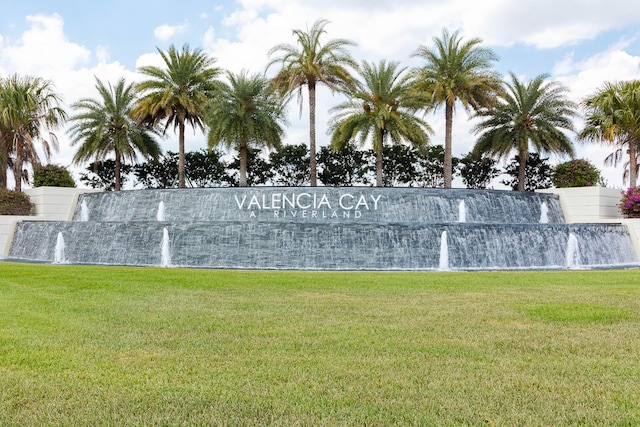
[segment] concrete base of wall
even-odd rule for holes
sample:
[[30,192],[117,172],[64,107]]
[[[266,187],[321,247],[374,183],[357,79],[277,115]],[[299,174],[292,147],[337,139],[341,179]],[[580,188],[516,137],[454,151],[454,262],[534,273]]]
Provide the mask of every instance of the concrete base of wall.
[[10,248],[16,223],[25,220],[62,221],[68,221],[72,219],[73,215],[79,195],[88,192],[97,192],[101,190],[55,187],[39,187],[25,190],[24,191],[35,205],[35,216],[4,216],[0,215],[0,257],[6,257]]
[[584,223],[599,222],[605,220],[619,220],[623,218],[617,207],[622,195],[621,190],[601,187],[577,187],[573,188],[556,188],[541,190],[537,190],[537,192],[558,194],[565,218],[566,223]]

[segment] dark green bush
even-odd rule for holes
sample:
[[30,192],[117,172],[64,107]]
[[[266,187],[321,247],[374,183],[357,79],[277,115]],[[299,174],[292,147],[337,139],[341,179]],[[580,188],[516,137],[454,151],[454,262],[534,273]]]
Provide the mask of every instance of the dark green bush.
[[38,165],[34,166],[33,174],[34,180],[34,187],[48,186],[61,187],[75,187],[76,185],[74,180],[69,171],[65,168],[61,166],[53,164],[48,164],[46,165]]
[[553,170],[551,175],[555,188],[595,186],[601,181],[600,171],[595,166],[588,161],[583,159],[574,160],[559,164]]
[[35,207],[31,202],[29,196],[22,192],[0,189],[0,215],[30,215],[35,211]]

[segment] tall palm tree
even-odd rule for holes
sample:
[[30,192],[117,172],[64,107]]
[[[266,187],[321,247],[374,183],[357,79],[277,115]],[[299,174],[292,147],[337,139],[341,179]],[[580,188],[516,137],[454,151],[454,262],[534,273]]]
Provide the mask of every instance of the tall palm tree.
[[280,63],[282,67],[275,77],[274,82],[281,92],[289,96],[296,93],[302,110],[302,88],[307,87],[309,100],[309,136],[310,158],[310,186],[317,186],[316,157],[316,87],[318,83],[324,84],[333,90],[337,90],[350,86],[352,79],[347,67],[355,67],[356,63],[345,48],[356,44],[346,39],[332,39],[323,44],[320,40],[321,36],[326,33],[325,28],[329,21],[321,19],[316,21],[308,32],[300,30],[292,30],[297,40],[297,45],[287,44],[280,44],[272,48],[269,52],[269,56],[279,55],[269,62],[268,67],[276,63]]
[[604,86],[584,99],[581,104],[586,111],[585,125],[578,135],[578,140],[593,142],[602,142],[619,147],[606,159],[608,163],[616,165],[621,158],[623,148],[627,151],[629,158],[628,163],[628,174],[626,167],[623,178],[629,177],[630,187],[637,187],[638,163],[638,152],[640,141],[640,80],[613,83],[607,82]]
[[329,130],[332,134],[331,145],[337,151],[348,145],[349,141],[356,140],[362,145],[371,139],[376,157],[376,186],[383,186],[383,147],[387,141],[398,145],[406,140],[418,148],[424,148],[429,142],[429,135],[433,131],[426,122],[413,114],[424,105],[423,99],[415,93],[409,75],[402,73],[406,70],[399,67],[397,62],[386,63],[383,59],[377,66],[364,61],[361,68],[362,82],[356,82],[354,88],[349,92],[350,100],[335,107],[330,111],[337,113],[330,123]]
[[280,148],[284,131],[282,126],[286,121],[283,101],[272,86],[269,80],[263,76],[258,74],[248,75],[245,70],[238,74],[228,73],[229,83],[223,86],[209,104],[209,111],[206,117],[206,122],[209,128],[208,139],[209,148],[221,145],[238,150],[240,159],[240,169],[239,186],[243,187],[247,185],[247,167],[249,150],[256,148]]
[[510,73],[511,82],[506,84],[506,90],[499,96],[497,105],[480,111],[477,116],[483,120],[474,127],[474,133],[481,133],[474,147],[474,153],[507,158],[514,150],[519,158],[518,172],[518,191],[524,191],[525,185],[526,166],[531,146],[536,152],[574,155],[573,145],[570,139],[562,130],[573,130],[572,118],[576,115],[576,105],[565,96],[566,88],[555,82],[545,81],[549,76],[545,74],[539,76],[527,83],[521,83],[515,74]]
[[179,143],[178,186],[181,188],[185,187],[185,128],[187,124],[196,129],[204,130],[203,119],[207,102],[214,94],[218,85],[217,78],[222,70],[214,66],[215,60],[205,54],[199,49],[190,49],[188,45],[184,45],[181,51],[172,46],[165,52],[158,49],[166,67],[146,66],[140,67],[138,71],[150,78],[138,84],[137,89],[143,95],[134,110],[134,116],[141,122],[154,125],[164,122],[164,134],[170,126],[178,130]]
[[443,28],[441,38],[434,38],[435,47],[431,49],[425,46],[421,46],[412,54],[425,60],[425,64],[421,67],[414,70],[414,77],[417,83],[417,89],[432,99],[433,107],[444,106],[445,110],[444,175],[444,188],[451,188],[453,174],[452,155],[452,139],[453,117],[457,103],[460,102],[466,111],[491,105],[502,84],[500,77],[492,68],[492,63],[498,59],[496,54],[492,50],[480,47],[481,39],[473,38],[465,41],[459,36],[458,31],[451,34]]
[[121,190],[121,169],[124,161],[136,162],[138,152],[145,158],[158,158],[161,153],[160,146],[153,136],[156,132],[151,128],[136,121],[132,115],[132,109],[137,99],[134,84],[126,84],[124,79],[120,79],[113,87],[110,83],[108,87],[100,80],[96,78],[96,88],[99,94],[99,99],[84,98],[73,104],[72,108],[79,112],[69,119],[73,124],[69,130],[73,145],[80,144],[73,159],[76,164],[90,160],[103,161],[113,153],[115,160],[115,191]]
[[[22,191],[22,182],[28,182],[28,176],[23,169],[24,163],[38,164],[40,160],[36,145],[37,141],[41,142],[46,159],[50,158],[52,150],[58,150],[57,136],[52,132],[66,121],[66,114],[61,106],[62,98],[54,91],[52,82],[39,77],[29,76],[21,76],[16,74],[0,81],[0,133],[2,137],[2,152],[0,160],[4,159],[2,166],[4,172],[2,180],[6,186],[6,165],[11,156],[16,191]],[[46,130],[51,140],[45,139],[43,135]]]

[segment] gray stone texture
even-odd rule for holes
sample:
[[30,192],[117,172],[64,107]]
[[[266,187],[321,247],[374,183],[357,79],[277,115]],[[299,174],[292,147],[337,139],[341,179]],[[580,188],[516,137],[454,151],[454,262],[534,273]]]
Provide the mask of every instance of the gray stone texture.
[[[403,188],[313,188],[260,187],[247,189],[227,188],[129,191],[87,194],[82,196],[73,222],[23,222],[17,228],[9,255],[11,259],[39,262],[54,262],[57,238],[61,232],[65,243],[65,262],[81,264],[161,265],[163,230],[168,230],[171,266],[211,268],[335,270],[436,270],[442,268],[443,234],[446,230],[447,268],[455,270],[536,269],[577,267],[592,268],[622,267],[638,263],[626,227],[616,224],[565,224],[558,201],[553,195],[504,191],[446,190]],[[569,235],[574,235],[578,243],[577,257],[567,260]],[[157,221],[156,215],[160,200],[165,206],[165,221]],[[81,221],[80,206],[83,201],[89,209],[89,221]],[[548,223],[540,224],[542,204],[548,207]],[[466,223],[459,222],[461,200],[464,204]]]

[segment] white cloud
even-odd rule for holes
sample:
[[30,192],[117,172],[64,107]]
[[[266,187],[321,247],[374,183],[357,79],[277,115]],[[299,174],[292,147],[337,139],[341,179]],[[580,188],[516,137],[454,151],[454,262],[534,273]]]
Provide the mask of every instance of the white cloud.
[[166,24],[159,26],[154,29],[154,36],[161,41],[165,41],[169,40],[175,36],[184,32],[188,28],[188,24],[185,24],[173,26]]
[[216,42],[215,38],[216,34],[215,29],[213,26],[209,26],[206,30],[202,38],[203,46],[211,48],[213,48]]
[[628,0],[592,0],[587,4],[579,0],[538,0],[535,4],[505,0],[488,0],[471,4],[465,0],[455,0],[454,2],[464,27],[468,33],[483,38],[487,43],[505,46],[519,44],[527,44],[543,49],[573,45],[580,41],[590,40],[603,33],[636,22],[640,19],[640,8],[630,7]]
[[105,63],[109,61],[110,54],[109,49],[107,46],[98,46],[96,49],[96,56],[99,62],[101,63]]
[[[462,33],[470,37],[480,37],[489,45],[508,46],[519,44],[527,44],[543,49],[572,45],[578,42],[592,39],[606,31],[616,29],[640,20],[640,8],[629,7],[629,0],[591,0],[587,7],[581,0],[539,0],[533,7],[531,3],[508,0],[485,0],[481,2],[471,2],[467,0],[405,0],[389,7],[389,1],[339,0],[326,0],[315,3],[301,2],[294,0],[244,0],[239,2],[241,7],[235,14],[245,14],[268,13],[269,20],[281,24],[283,29],[303,28],[319,18],[329,19],[334,24],[329,33],[334,37],[346,37],[357,41],[365,52],[386,56],[393,52],[412,52],[419,44],[430,43],[433,36],[438,36],[443,26],[452,30],[461,29]],[[273,26],[271,30],[280,32],[280,27]]]
[[29,29],[23,33],[20,39],[13,43],[7,41],[2,49],[1,59],[4,66],[11,69],[15,72],[26,74],[35,74],[39,75],[55,73],[57,70],[73,68],[89,63],[92,53],[85,47],[67,40],[63,30],[64,23],[61,16],[55,14],[50,16],[38,15],[31,15],[26,18],[27,22],[31,25]]
[[150,66],[161,67],[164,65],[164,61],[161,56],[157,51],[153,53],[146,53],[139,56],[136,62],[136,69],[145,66]]
[[553,72],[557,79],[570,89],[570,93],[574,100],[579,101],[602,86],[605,81],[610,82],[640,78],[640,56],[634,56],[624,51],[611,49],[596,54],[583,60],[576,61],[573,55],[568,55],[554,67]]

